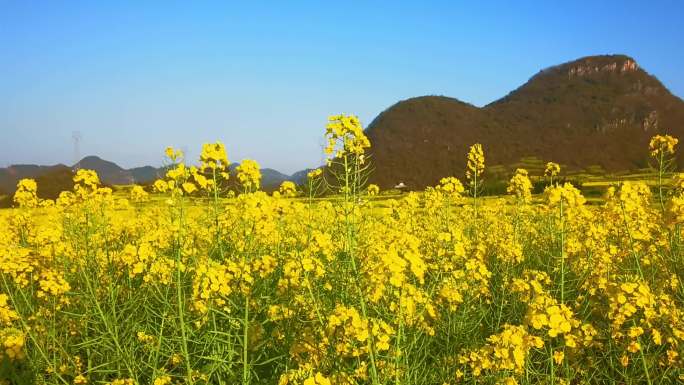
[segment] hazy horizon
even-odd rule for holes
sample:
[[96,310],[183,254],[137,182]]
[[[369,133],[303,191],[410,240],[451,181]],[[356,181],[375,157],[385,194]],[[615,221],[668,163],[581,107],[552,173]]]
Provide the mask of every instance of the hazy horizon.
[[74,164],[72,132],[81,131],[80,156],[95,155],[126,168],[162,164],[164,148],[169,145],[187,149],[191,162],[197,157],[202,143],[220,140],[226,144],[230,162],[250,158],[286,174],[322,164],[321,142],[328,114],[357,113],[366,127],[376,115],[400,100],[423,95],[443,95],[481,106],[505,96],[543,68],[595,54],[624,54],[634,57],[641,67],[659,79],[675,96],[684,97],[684,80],[681,75],[684,41],[680,25],[684,3],[605,2],[597,4],[504,3],[455,5],[450,2],[373,4],[347,3],[344,8],[312,2],[229,5],[217,2],[187,5],[166,3],[68,4],[47,3],[30,5],[0,1],[0,132],[0,168],[12,164]]

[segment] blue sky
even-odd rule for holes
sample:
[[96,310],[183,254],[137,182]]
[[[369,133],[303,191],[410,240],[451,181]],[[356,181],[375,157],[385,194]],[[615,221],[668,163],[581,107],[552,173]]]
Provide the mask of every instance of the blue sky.
[[226,143],[231,162],[251,157],[262,164],[288,173],[320,164],[323,129],[328,115],[341,112],[358,114],[364,124],[399,100],[427,94],[448,95],[481,106],[504,96],[543,68],[591,54],[622,53],[633,56],[642,67],[659,78],[675,95],[684,96],[684,31],[684,1],[519,2],[506,1],[458,2],[349,1],[345,2],[296,1],[250,2],[100,2],[0,1],[0,167],[12,163],[73,163],[72,131],[82,132],[81,155],[95,154],[126,167],[161,164],[164,146],[171,145],[186,148],[190,157],[196,158],[203,142],[220,140]]

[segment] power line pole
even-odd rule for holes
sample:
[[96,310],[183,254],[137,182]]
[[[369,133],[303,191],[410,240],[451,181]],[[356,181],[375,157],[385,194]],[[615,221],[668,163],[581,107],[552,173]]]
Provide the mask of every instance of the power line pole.
[[73,168],[77,171],[80,167],[79,165],[80,161],[80,142],[82,139],[82,135],[80,131],[73,131],[72,134],[73,148],[74,164]]

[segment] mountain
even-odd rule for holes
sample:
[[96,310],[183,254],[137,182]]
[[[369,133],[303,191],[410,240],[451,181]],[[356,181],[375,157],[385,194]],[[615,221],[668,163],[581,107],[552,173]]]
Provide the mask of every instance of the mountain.
[[268,168],[263,168],[265,169],[261,169],[262,177],[261,183],[263,189],[267,191],[274,190],[279,188],[283,181],[290,180],[292,179],[291,176],[283,174],[276,170]]
[[115,163],[104,160],[96,156],[87,156],[77,163],[73,168],[87,169],[96,171],[101,181],[106,184],[115,185],[130,184],[134,182],[132,173],[122,168]]
[[[125,169],[114,163],[95,156],[87,156],[71,168],[61,164],[53,166],[23,165],[15,165],[5,168],[0,168],[0,197],[13,194],[18,181],[25,178],[36,179],[39,187],[38,193],[40,197],[54,199],[61,191],[73,189],[73,170],[78,168],[96,170],[101,182],[106,185],[148,184],[163,176],[166,171],[164,167],[158,168],[147,166]],[[276,191],[284,180],[299,180],[270,168],[261,168],[262,178],[261,182],[263,191]],[[234,170],[238,163],[234,163],[229,166],[231,171],[234,175]],[[295,174],[295,175],[303,173],[305,179],[307,170]],[[232,177],[232,183],[237,179]]]
[[314,170],[315,169],[308,168],[307,169],[301,170],[296,172],[291,175],[290,180],[294,182],[299,185],[304,185],[307,183],[308,177],[308,173]]
[[[481,108],[445,96],[422,96],[398,102],[377,116],[365,130],[372,144],[371,152],[374,172],[371,180],[385,189],[403,181],[412,190],[436,184],[440,178],[449,175],[463,177],[468,147],[475,142],[483,144],[487,166],[497,165],[508,168],[526,158],[560,163],[567,170],[581,170],[591,167],[611,171],[631,170],[648,166],[647,148],[650,137],[658,133],[668,133],[684,140],[684,101],[670,93],[657,79],[640,68],[633,58],[623,55],[604,55],[587,57],[542,70],[523,85],[502,98]],[[684,157],[679,157],[678,164],[682,166]]]
[[22,179],[27,178],[37,179],[39,188],[38,193],[41,198],[54,198],[60,192],[64,190],[70,190],[74,187],[71,181],[73,170],[78,168],[95,170],[98,174],[102,183],[109,185],[116,185],[137,183],[142,184],[150,183],[163,174],[163,169],[159,169],[149,166],[139,167],[128,170],[121,167],[114,163],[95,156],[87,156],[71,168],[62,164],[51,166],[27,165],[13,165],[6,168],[0,168],[0,195],[11,194],[15,191],[17,182]]
[[[273,191],[278,189],[283,181],[292,180],[292,177],[270,168],[261,168],[260,171],[262,176],[261,181],[261,189],[265,191]],[[231,172],[231,178],[234,183],[236,181],[235,172],[235,168],[240,164],[235,162],[228,165]]]
[[72,189],[73,185],[72,179],[73,175],[71,168],[61,164],[51,166],[23,165],[15,165],[5,168],[0,168],[0,208],[11,206],[11,197],[16,189],[17,182],[22,179],[27,178],[35,179],[38,184],[38,189],[37,193],[40,198],[47,199],[55,199],[61,191]]
[[130,172],[133,179],[137,184],[142,184],[149,183],[158,179],[165,174],[164,168],[157,168],[150,166],[144,166],[142,167],[138,167],[127,170]]
[[60,172],[65,169],[69,169],[67,166],[60,164],[52,166],[24,165],[13,165],[6,168],[0,168],[0,191],[2,191],[1,196],[3,193],[8,194],[13,193],[19,180],[26,178],[36,178],[53,173]]
[[102,183],[111,185],[147,184],[163,176],[165,172],[163,168],[157,168],[150,166],[146,166],[129,169],[125,169],[114,163],[100,158],[96,156],[87,156],[75,165],[74,168],[90,169],[96,171]]
[[50,172],[49,172],[36,177],[35,179],[38,187],[37,194],[41,199],[56,199],[62,191],[69,191],[73,189],[73,179],[74,173],[73,169],[66,166],[54,167]]

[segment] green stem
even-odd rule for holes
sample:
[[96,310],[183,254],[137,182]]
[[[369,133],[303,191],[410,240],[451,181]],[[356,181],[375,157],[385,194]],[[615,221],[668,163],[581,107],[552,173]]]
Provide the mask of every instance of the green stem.
[[249,296],[245,295],[244,317],[243,330],[243,385],[249,384],[250,380],[250,369],[248,353],[249,323]]
[[175,254],[176,270],[176,290],[178,313],[180,325],[182,342],[181,347],[184,356],[186,367],[187,382],[192,385],[193,383],[192,370],[188,348],[188,339],[185,318],[185,303],[182,282],[181,264],[183,239],[182,234],[184,214],[184,209],[183,205],[184,201],[181,195],[179,199],[179,204],[180,208],[179,213],[179,223],[177,245]]
[[[346,246],[352,267],[355,285],[359,296],[359,300],[362,313],[365,320],[368,320],[368,314],[363,290],[359,282],[359,273],[356,262],[354,252],[354,224],[351,217],[355,211],[348,206],[352,203],[356,204],[356,196],[352,195],[349,165],[348,155],[344,155],[344,164],[345,186],[344,190],[345,208],[345,221],[347,241]],[[379,383],[375,355],[372,330],[372,325],[368,325],[371,329],[369,335],[368,342],[369,356],[371,363],[371,373],[373,384],[375,385]],[[359,181],[353,181],[354,184]]]
[[564,237],[565,229],[565,225],[563,209],[563,199],[561,198],[559,206],[561,226],[560,233],[560,257],[561,279],[561,291],[560,289],[561,304],[564,304],[565,298],[565,267],[564,244],[565,239]]

